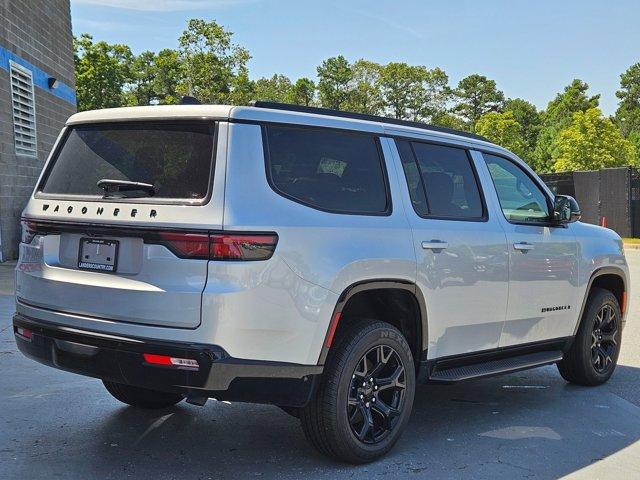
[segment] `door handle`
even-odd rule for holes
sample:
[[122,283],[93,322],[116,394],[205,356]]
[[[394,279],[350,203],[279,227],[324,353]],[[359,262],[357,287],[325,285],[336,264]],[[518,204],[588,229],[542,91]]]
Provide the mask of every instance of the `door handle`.
[[432,240],[430,241],[423,241],[421,245],[423,249],[427,249],[435,251],[440,251],[447,248],[448,247],[448,243],[440,240]]
[[524,253],[533,249],[534,245],[530,243],[526,242],[520,242],[518,243],[514,243],[513,246],[515,250],[518,250],[523,252]]

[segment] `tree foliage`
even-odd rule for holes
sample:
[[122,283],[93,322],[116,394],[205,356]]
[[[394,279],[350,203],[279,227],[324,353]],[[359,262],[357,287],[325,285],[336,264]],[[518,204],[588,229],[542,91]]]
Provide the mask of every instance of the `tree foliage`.
[[542,124],[536,145],[533,161],[534,168],[540,172],[552,172],[554,161],[552,157],[553,146],[558,134],[570,124],[575,113],[598,107],[599,95],[589,97],[587,93],[588,85],[579,79],[574,79],[569,85],[550,102],[542,116]]
[[521,150],[518,154],[525,160],[529,162],[533,159],[536,146],[542,123],[541,115],[533,104],[523,99],[517,98],[507,100],[504,109],[505,113],[511,113],[520,126],[521,142]]
[[74,38],[74,59],[76,75],[76,93],[79,110],[116,107],[126,105],[126,98],[123,87],[132,81],[131,69],[133,56],[128,46],[118,44],[110,45],[103,41],[94,42],[92,36],[83,33],[79,38]]
[[289,101],[291,103],[305,106],[309,106],[313,105],[315,98],[316,85],[311,79],[305,77],[298,79],[292,87],[290,94]]
[[610,119],[604,117],[598,108],[590,108],[584,111],[579,111],[574,114],[572,121],[568,127],[559,132],[553,144],[552,151],[555,172],[608,168],[632,165],[636,163],[636,151],[632,143],[623,138],[619,130]]
[[[621,75],[620,88],[615,94],[620,100],[619,106],[616,112],[615,119],[621,130],[622,135],[630,141],[635,147],[639,156],[640,154],[640,62],[633,65]],[[638,161],[640,164],[640,157]]]
[[289,78],[283,75],[275,74],[270,78],[261,78],[256,81],[254,87],[254,94],[253,96],[255,100],[271,101],[284,103],[288,101],[291,96],[291,92],[293,87]]
[[232,33],[213,21],[207,21],[200,19],[193,19],[188,22],[187,28],[178,39],[180,64],[183,71],[183,76],[177,88],[177,92],[187,95],[192,95],[204,102],[211,103],[229,103],[231,99],[235,78],[242,74],[250,57],[249,52],[245,49],[232,43]]
[[324,61],[317,67],[318,83],[318,91],[320,102],[324,107],[332,109],[344,109],[351,95],[351,87],[353,76],[353,71],[351,66],[344,56],[341,55],[336,57],[332,57]]
[[373,115],[378,115],[382,113],[384,106],[381,92],[379,86],[382,67],[377,63],[361,59],[350,66],[351,74],[351,78],[346,101],[344,106],[346,110]]
[[541,173],[578,168],[587,169],[640,163],[640,62],[633,65],[620,76],[619,106],[613,119],[605,119],[597,109],[600,95],[588,95],[588,84],[578,79],[574,80],[540,111],[531,103],[521,98],[506,99],[494,80],[475,73],[461,79],[453,89],[443,69],[398,62],[380,64],[363,58],[352,62],[341,55],[325,59],[316,69],[317,78],[291,78],[279,73],[252,80],[248,67],[249,51],[233,42],[233,33],[212,20],[191,19],[178,39],[175,49],[164,49],[158,52],[145,51],[135,56],[126,45],[94,41],[90,35],[84,34],[74,39],[74,52],[78,109],[83,110],[131,105],[177,104],[184,95],[195,96],[204,103],[248,104],[253,100],[264,100],[350,111],[416,121],[478,133],[518,154]]
[[459,82],[455,92],[457,99],[457,104],[453,110],[459,114],[466,123],[468,128],[474,132],[476,122],[484,113],[500,111],[504,105],[505,98],[503,92],[497,89],[496,82],[478,74],[473,74],[464,78]]
[[382,68],[380,79],[380,88],[386,113],[396,118],[417,121],[431,121],[440,114],[445,113],[447,101],[451,94],[448,84],[448,78],[445,72],[438,68],[430,70],[423,66],[412,66],[405,63],[390,63]]
[[503,112],[489,112],[480,117],[476,124],[476,132],[497,144],[506,148],[522,157],[525,148],[521,125],[516,119],[512,111],[507,111]]

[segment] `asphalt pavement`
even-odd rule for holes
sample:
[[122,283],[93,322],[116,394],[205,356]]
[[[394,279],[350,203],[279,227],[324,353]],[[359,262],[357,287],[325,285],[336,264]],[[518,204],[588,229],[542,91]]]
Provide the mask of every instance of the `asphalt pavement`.
[[26,359],[16,349],[11,326],[13,307],[13,265],[0,263],[0,479],[181,479],[381,479],[474,479],[529,478],[639,479],[640,475],[640,327],[637,321],[640,307],[640,250],[627,251],[632,276],[630,312],[618,368],[608,384],[593,389],[565,384],[554,366],[504,376],[447,386],[423,386],[418,389],[410,424],[394,450],[380,462],[359,467],[337,464],[317,454],[307,443],[296,419],[271,406],[209,401],[204,408],[183,404],[168,410],[147,412],[127,407],[112,398],[97,380],[58,371]]

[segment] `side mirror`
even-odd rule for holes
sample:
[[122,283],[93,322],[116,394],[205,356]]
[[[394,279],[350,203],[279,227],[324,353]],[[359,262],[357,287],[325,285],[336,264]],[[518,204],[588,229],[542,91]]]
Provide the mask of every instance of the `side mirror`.
[[578,221],[581,217],[581,211],[579,205],[573,197],[565,195],[556,195],[554,202],[554,206],[552,215],[555,222],[559,224],[566,224]]

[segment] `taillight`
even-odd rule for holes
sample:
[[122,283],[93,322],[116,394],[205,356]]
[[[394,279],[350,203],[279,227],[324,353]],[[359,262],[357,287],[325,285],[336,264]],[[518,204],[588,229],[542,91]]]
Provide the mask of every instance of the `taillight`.
[[178,256],[183,258],[204,259],[209,259],[209,234],[182,233],[174,232],[161,232],[160,237],[165,245]]
[[[158,243],[163,244],[179,257],[195,259],[228,260],[250,261],[255,260],[267,260],[272,256],[279,237],[275,234],[249,233],[215,233],[207,234],[180,232],[160,232]],[[152,241],[148,243],[157,243]]]
[[278,238],[276,234],[210,234],[210,260],[264,260],[268,259],[272,256],[276,246]]
[[21,242],[26,244],[30,244],[34,238],[37,233],[37,224],[34,222],[24,218],[22,218],[21,221],[22,233],[21,238]]

